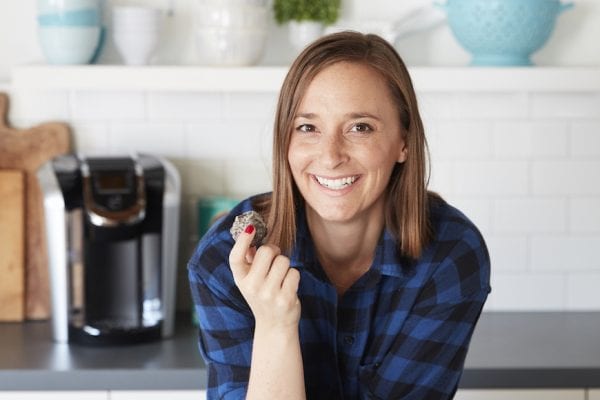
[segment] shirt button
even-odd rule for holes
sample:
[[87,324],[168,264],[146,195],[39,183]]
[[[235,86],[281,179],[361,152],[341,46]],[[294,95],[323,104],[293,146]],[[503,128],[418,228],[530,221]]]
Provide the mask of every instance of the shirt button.
[[348,345],[352,345],[353,344],[355,340],[353,336],[345,336],[344,339],[344,343]]

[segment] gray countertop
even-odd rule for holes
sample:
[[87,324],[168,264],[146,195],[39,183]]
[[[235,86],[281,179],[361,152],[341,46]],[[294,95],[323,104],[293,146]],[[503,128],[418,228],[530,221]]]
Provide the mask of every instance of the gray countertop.
[[[206,370],[197,350],[195,329],[188,323],[179,322],[174,338],[157,343],[120,347],[97,348],[52,343],[49,322],[0,323],[0,390],[139,390],[144,389],[185,390],[204,389],[206,384]],[[484,312],[474,334],[461,384],[461,388],[579,388],[600,387],[600,312],[547,312],[543,313],[509,312]]]

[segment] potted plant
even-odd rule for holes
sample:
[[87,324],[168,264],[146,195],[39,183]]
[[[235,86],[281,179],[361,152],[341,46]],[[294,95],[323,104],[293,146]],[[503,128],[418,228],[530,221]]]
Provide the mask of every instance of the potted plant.
[[338,20],[341,4],[341,0],[274,0],[273,4],[273,8],[276,21],[280,24],[288,23],[289,37],[291,44],[298,49],[302,49],[309,43],[321,36],[326,25],[332,24]]

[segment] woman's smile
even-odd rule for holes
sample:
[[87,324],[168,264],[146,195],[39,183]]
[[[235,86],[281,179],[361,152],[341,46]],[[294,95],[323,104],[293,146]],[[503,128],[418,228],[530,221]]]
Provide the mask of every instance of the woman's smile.
[[318,184],[322,186],[327,189],[338,191],[345,189],[353,185],[360,177],[359,175],[353,175],[344,177],[334,178],[329,178],[322,176],[317,175],[313,175]]

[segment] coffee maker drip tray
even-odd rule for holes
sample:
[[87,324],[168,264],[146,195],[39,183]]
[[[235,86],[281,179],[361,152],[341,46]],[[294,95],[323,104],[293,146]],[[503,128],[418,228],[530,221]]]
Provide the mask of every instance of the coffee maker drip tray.
[[76,342],[93,345],[110,345],[142,343],[150,341],[157,340],[161,337],[161,324],[155,325],[151,327],[139,327],[138,321],[129,321],[130,327],[127,327],[128,321],[123,321],[108,320],[104,321],[94,321],[92,325],[85,325],[82,327],[69,326],[69,336]]

